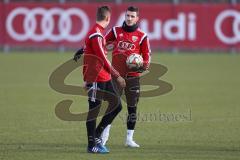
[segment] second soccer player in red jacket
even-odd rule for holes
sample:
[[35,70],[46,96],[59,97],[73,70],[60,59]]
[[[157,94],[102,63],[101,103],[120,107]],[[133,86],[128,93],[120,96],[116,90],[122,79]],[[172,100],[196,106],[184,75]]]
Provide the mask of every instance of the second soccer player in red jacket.
[[[140,54],[143,58],[144,62],[143,66],[140,70],[147,70],[149,66],[150,62],[150,54],[151,50],[150,49],[149,40],[146,34],[138,27],[139,13],[139,8],[131,6],[127,8],[125,15],[125,20],[122,26],[114,27],[109,31],[105,37],[107,43],[111,43],[115,45],[114,46],[112,56],[112,64],[115,69],[119,72],[121,76],[125,78],[126,81],[125,94],[127,102],[128,113],[127,124],[127,129],[126,146],[133,147],[140,147],[133,139],[133,135],[135,127],[137,116],[136,112],[137,108],[137,104],[139,99],[140,93],[140,86],[139,79],[140,73],[132,70],[127,67],[126,62],[127,57],[133,53]],[[105,144],[108,139],[110,127],[109,124],[103,132],[102,136],[103,144]],[[118,91],[122,94],[122,88]]]

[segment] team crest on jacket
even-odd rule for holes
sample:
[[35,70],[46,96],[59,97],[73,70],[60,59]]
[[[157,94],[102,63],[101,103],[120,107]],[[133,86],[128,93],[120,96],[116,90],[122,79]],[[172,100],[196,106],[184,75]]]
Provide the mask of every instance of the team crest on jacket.
[[139,39],[138,38],[137,36],[132,36],[132,41],[135,42]]

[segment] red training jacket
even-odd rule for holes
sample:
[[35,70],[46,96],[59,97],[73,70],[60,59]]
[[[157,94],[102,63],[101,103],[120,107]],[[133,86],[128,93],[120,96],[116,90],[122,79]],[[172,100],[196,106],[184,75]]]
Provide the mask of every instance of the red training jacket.
[[140,73],[134,72],[133,72],[128,68],[126,64],[126,60],[129,55],[133,53],[140,54],[143,58],[144,64],[143,68],[148,69],[150,62],[150,54],[151,52],[150,47],[149,40],[146,34],[139,28],[132,32],[127,32],[123,30],[121,26],[117,27],[114,27],[107,33],[105,37],[107,44],[109,43],[114,45],[114,46],[112,54],[112,64],[115,69],[119,72],[122,77],[131,76],[140,76]]
[[105,82],[111,80],[111,75],[115,76],[113,77],[118,77],[119,73],[113,68],[107,58],[107,54],[105,45],[106,43],[105,39],[102,34],[104,28],[98,24],[95,24],[93,28],[88,32],[87,37],[85,40],[84,57],[84,62],[83,71],[84,81],[87,82]]

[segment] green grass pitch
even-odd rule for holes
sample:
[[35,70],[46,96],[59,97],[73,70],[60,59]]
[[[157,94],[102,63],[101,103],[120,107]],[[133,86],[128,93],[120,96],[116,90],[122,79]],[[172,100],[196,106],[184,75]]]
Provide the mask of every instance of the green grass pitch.
[[[62,100],[67,99],[75,100],[70,110],[75,113],[87,111],[87,97],[79,96],[65,95],[54,91],[49,87],[48,79],[53,70],[71,58],[73,54],[41,53],[18,53],[0,54],[0,55],[0,160],[103,160],[123,160],[127,159],[134,160],[171,160],[175,159],[180,160],[228,160],[240,159],[240,56],[239,54],[173,54],[153,54],[152,61],[165,65],[168,68],[168,72],[160,78],[171,83],[175,88],[167,94],[156,97],[141,98],[139,103],[138,110],[140,117],[137,123],[135,135],[135,139],[142,147],[138,149],[131,149],[124,146],[126,127],[125,122],[126,110],[126,106],[124,103],[123,110],[115,120],[111,129],[110,138],[108,143],[111,153],[107,155],[94,155],[86,153],[86,135],[85,122],[71,122],[63,121],[57,118],[54,111],[56,104]],[[82,81],[81,69],[75,69],[66,80],[67,84],[81,85]],[[156,114],[160,117],[156,119],[151,119],[150,114]]]

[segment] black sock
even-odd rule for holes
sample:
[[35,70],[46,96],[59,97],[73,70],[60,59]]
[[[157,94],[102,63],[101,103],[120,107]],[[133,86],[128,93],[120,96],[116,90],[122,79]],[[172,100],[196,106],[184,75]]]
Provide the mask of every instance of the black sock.
[[95,143],[97,144],[99,144],[103,141],[99,138],[95,138]]
[[91,148],[95,146],[96,145],[95,141],[96,125],[96,121],[99,111],[99,107],[101,103],[101,101],[97,100],[93,101],[89,100],[88,103],[89,101],[89,111],[88,113],[86,125],[87,129],[88,143],[88,147]]
[[90,120],[92,121],[87,121],[86,123],[88,140],[88,147],[91,148],[95,146],[95,132],[96,124],[96,120]]
[[136,122],[137,116],[136,112],[137,108],[138,107],[133,106],[135,107],[131,106],[126,107],[128,108],[128,112],[127,125],[127,129],[132,130],[134,130]]

